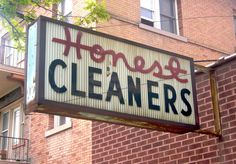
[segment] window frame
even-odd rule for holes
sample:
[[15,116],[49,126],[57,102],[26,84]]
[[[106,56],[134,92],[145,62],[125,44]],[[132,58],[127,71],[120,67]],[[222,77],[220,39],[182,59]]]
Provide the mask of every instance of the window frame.
[[[59,116],[58,115],[54,115],[54,128],[61,126],[63,126],[65,124],[69,124],[71,120],[69,117]],[[63,117],[65,118],[65,123],[63,124],[60,123],[60,119],[64,118]]]
[[[72,0],[63,0],[58,4],[58,8],[57,6],[59,12],[65,17],[65,22],[71,23],[72,21],[71,17],[68,17],[72,15],[73,5],[73,4]],[[68,5],[68,4],[72,5],[70,6],[71,8],[65,13],[66,6]]]
[[[142,6],[142,2],[141,1],[143,0],[140,0],[140,10],[141,18],[141,24],[144,24],[154,28],[156,28],[164,31],[170,33],[177,35],[179,35],[179,24],[177,20],[178,20],[178,9],[177,0],[172,0],[174,1],[175,17],[175,27],[174,32],[167,31],[161,28],[161,17],[160,4],[160,0],[153,0],[153,19],[148,18],[144,16],[142,16],[141,12],[142,8],[146,8]],[[153,26],[143,23],[142,22],[145,22],[143,21],[148,21],[153,22]]]
[[[19,137],[16,138],[22,138],[23,138],[24,132],[24,118],[25,116],[23,110],[23,106],[22,102],[23,98],[21,98],[8,105],[3,107],[1,110],[0,118],[1,124],[0,128],[1,132],[1,136],[5,130],[6,132],[7,130],[7,137],[14,137],[14,111],[19,110],[20,117],[19,132]],[[6,114],[4,113],[8,113],[8,129],[3,130],[3,114]],[[8,139],[6,139],[7,141],[6,145],[6,149],[4,150],[11,149],[11,146],[16,145],[20,142],[18,141],[20,140],[16,139],[16,143],[13,139],[13,142],[10,141],[8,144]],[[0,149],[4,148],[1,145]],[[8,145],[9,144],[11,145]]]
[[[12,115],[12,137],[17,138],[21,138],[22,136],[22,116],[21,112],[20,108],[21,109],[19,105],[18,107],[14,108]],[[18,132],[17,132],[19,136],[15,136],[16,132],[16,126],[15,128],[16,122],[16,117],[15,119],[16,114],[14,113],[19,112],[19,120],[18,124],[19,122]],[[13,145],[19,144],[19,140],[13,140]]]
[[[58,124],[60,119],[60,117],[64,117],[65,116],[63,116],[53,115],[53,118],[52,117],[51,119],[53,119],[53,124],[52,123],[53,127],[52,128],[46,131],[45,132],[45,137],[49,137],[55,134],[59,133],[68,129],[72,128],[72,121],[70,117],[66,117],[64,118],[66,118],[65,123],[61,125]],[[49,116],[49,122],[50,122],[50,114]]]

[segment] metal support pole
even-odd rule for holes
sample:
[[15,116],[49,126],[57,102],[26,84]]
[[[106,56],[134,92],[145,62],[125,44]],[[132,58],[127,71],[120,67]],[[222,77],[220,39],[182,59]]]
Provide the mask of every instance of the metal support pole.
[[215,130],[213,131],[209,130],[205,130],[201,129],[194,131],[197,133],[210,135],[220,137],[222,136],[222,131],[221,122],[220,111],[218,97],[218,93],[216,81],[215,77],[214,70],[207,68],[203,66],[195,65],[197,69],[201,70],[203,72],[208,74],[209,76],[211,90],[211,94],[213,109],[214,120],[214,124]]
[[210,79],[211,93],[213,108],[214,119],[215,131],[217,135],[221,136],[222,134],[221,122],[220,113],[219,102],[218,97],[218,93],[216,81],[214,71],[210,71],[209,74]]

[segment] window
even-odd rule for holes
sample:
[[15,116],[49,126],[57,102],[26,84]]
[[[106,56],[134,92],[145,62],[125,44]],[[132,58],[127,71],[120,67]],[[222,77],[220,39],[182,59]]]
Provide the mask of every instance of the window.
[[3,48],[3,60],[3,64],[10,66],[21,68],[24,68],[24,52],[18,51],[16,47],[15,46],[15,42],[12,40],[11,40],[9,35],[7,34],[5,35],[1,38],[1,40]]
[[49,128],[45,133],[45,137],[47,137],[51,136],[60,132],[71,128],[72,127],[72,123],[71,118],[62,116],[53,115],[49,115]]
[[177,19],[176,0],[141,0],[141,23],[160,29],[166,31],[176,34],[178,34],[177,25]]
[[21,143],[22,139],[19,139],[23,137],[24,119],[23,120],[24,115],[21,102],[22,102],[22,99],[19,99],[14,102],[8,105],[1,108],[0,121],[0,129],[1,133],[0,136],[2,136],[4,137],[0,137],[0,149],[5,150],[11,150],[13,146]]
[[60,4],[58,5],[58,9],[61,14],[65,17],[65,21],[67,22],[71,22],[71,17],[70,17],[72,14],[72,0],[62,0]]
[[60,116],[56,116],[55,114],[54,119],[54,128],[59,127],[57,126],[61,126],[65,124],[70,122],[70,118],[68,117]]

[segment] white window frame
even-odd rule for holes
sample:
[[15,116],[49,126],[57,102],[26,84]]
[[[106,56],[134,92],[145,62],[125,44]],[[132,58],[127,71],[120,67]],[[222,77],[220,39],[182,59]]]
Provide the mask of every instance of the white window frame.
[[[141,19],[147,20],[153,22],[153,27],[158,29],[163,30],[161,29],[160,8],[160,0],[153,0],[153,8],[148,10],[153,10],[153,19],[148,18],[141,15]],[[175,11],[176,19],[178,19],[178,15],[177,0],[174,0]],[[179,25],[177,20],[176,22],[176,35],[179,35]],[[142,0],[140,0],[140,10],[142,7],[142,2],[141,2]],[[171,33],[173,34],[175,34],[175,33]],[[144,6],[143,8],[145,8]],[[169,31],[165,31],[167,32]],[[143,0],[144,1],[146,0]],[[169,32],[170,33],[172,32]]]
[[[20,106],[16,108],[13,110],[12,126],[12,137],[17,138],[21,138],[22,136],[21,137],[22,133],[21,135],[22,127],[22,116],[21,112],[20,108],[21,110]],[[15,126],[16,120],[15,118],[17,110],[19,113],[19,122],[17,123],[19,123],[18,127],[19,125],[18,129],[19,128],[17,132],[16,131],[16,127]],[[18,144],[19,142],[19,140],[13,140],[13,145]],[[16,136],[16,132],[17,133],[18,133],[17,135],[19,136]]]
[[65,124],[69,124],[71,120],[71,118],[67,117],[65,117],[65,123],[60,125],[60,119],[65,116],[62,116],[54,115],[54,128],[61,126]]
[[[17,138],[22,138],[24,134],[23,132],[24,130],[24,115],[22,101],[23,99],[21,98],[6,106],[1,109],[0,119],[1,123],[0,129],[1,131],[1,136],[4,131],[3,130],[3,114],[8,112],[8,129],[7,136],[10,137],[14,137],[14,123],[15,125],[14,116],[14,111],[19,110],[20,114],[20,118],[19,131],[20,136]],[[11,150],[11,146],[19,143],[19,140],[15,142],[14,140],[9,140],[9,142],[7,142],[6,149],[10,148],[9,149]],[[2,148],[1,146],[0,149]]]
[[[67,18],[64,20],[69,23],[72,22],[71,17],[66,17],[67,16],[71,16],[72,14],[73,4],[72,0],[62,0],[58,5],[58,11],[65,17]],[[67,7],[67,11],[66,9]]]

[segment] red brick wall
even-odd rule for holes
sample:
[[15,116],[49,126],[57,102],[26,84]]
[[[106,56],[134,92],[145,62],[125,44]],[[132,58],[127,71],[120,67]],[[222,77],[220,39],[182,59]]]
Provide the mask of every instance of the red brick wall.
[[72,127],[58,133],[46,137],[45,132],[50,129],[51,129],[49,115],[45,114],[35,113],[31,113],[31,115],[26,116],[25,134],[25,138],[28,138],[30,141],[29,154],[30,160],[32,164],[40,164],[45,163],[50,164],[75,163],[86,164],[91,163],[92,156],[91,151],[92,153],[91,128],[91,121],[80,120],[76,119],[72,119]]
[[[221,119],[223,131],[223,135],[221,139],[216,137],[203,134],[193,133],[189,133],[180,135],[171,133],[167,133],[131,127],[110,124],[106,123],[96,122],[92,122],[92,163],[97,164],[102,163],[104,164],[123,163],[127,164],[132,163],[138,163],[142,164],[147,163],[153,164],[160,163],[172,164],[179,163],[225,163],[232,164],[236,162],[236,87],[236,60],[225,64],[216,68],[215,74],[217,81],[217,86],[219,93],[219,100]],[[201,128],[207,130],[214,129],[213,124],[214,126],[210,89],[208,76],[204,74],[197,75],[197,90],[198,106]]]

